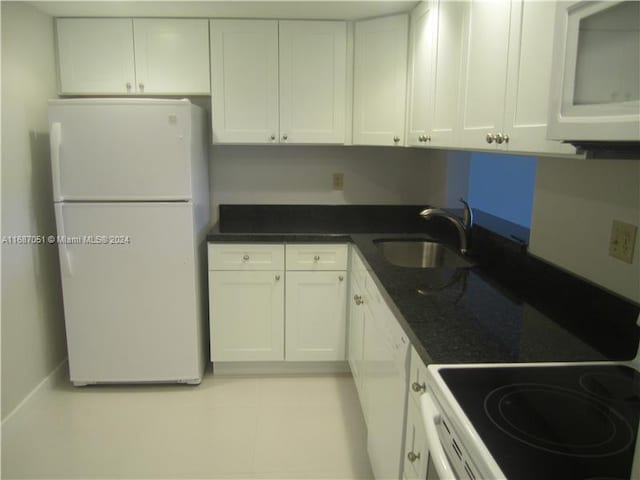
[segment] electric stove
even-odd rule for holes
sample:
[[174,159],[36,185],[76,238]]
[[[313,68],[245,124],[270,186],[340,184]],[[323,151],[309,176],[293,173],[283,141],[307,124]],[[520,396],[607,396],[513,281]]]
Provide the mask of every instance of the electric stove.
[[630,479],[635,471],[634,458],[640,413],[640,374],[628,366],[605,363],[583,364],[558,364],[525,364],[460,366],[432,365],[428,367],[426,398],[423,407],[430,405],[434,408],[423,412],[430,452],[437,455],[439,448],[434,448],[435,433],[429,439],[429,430],[436,433],[446,457],[442,462],[449,463],[454,473],[453,478],[485,479],[502,478],[522,480],[559,479],[565,480]]

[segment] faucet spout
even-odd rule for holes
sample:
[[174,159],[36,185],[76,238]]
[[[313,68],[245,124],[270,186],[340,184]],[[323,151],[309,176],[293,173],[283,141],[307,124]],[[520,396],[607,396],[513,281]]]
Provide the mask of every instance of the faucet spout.
[[460,200],[464,205],[464,209],[463,218],[461,219],[444,209],[438,208],[427,208],[418,213],[426,220],[437,216],[445,218],[455,226],[459,235],[459,249],[462,254],[467,254],[469,250],[470,238],[470,234],[473,223],[473,213],[468,203],[461,198]]

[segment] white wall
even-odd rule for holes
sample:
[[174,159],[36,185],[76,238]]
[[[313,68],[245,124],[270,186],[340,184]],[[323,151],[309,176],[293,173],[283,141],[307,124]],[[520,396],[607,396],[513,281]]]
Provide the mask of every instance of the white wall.
[[628,264],[609,256],[609,243],[612,221],[615,219],[640,226],[640,160],[578,160],[562,158],[539,158],[538,162],[530,241],[530,252],[555,264],[635,301],[640,303],[640,233],[637,237],[633,264]]
[[[2,235],[44,234],[55,232],[49,160],[47,116],[47,100],[56,96],[52,19],[24,3],[2,1],[1,5],[2,35]],[[66,357],[66,353],[57,252],[55,246],[35,246],[2,244],[2,304],[1,308],[2,364],[2,419]]]
[[[217,221],[218,205],[226,204],[422,204],[445,205],[447,189],[447,153],[416,149],[369,147],[289,146],[214,146],[211,150],[210,176],[211,180],[212,211]],[[332,173],[344,172],[344,191],[332,191]]]

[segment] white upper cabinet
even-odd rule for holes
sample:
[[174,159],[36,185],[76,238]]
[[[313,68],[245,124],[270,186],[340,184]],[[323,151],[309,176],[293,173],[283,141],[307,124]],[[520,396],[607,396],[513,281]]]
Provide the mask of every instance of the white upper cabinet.
[[423,2],[415,8],[410,17],[409,44],[409,57],[406,146],[428,146],[432,124],[432,113],[434,109],[434,72],[437,17],[436,2]]
[[280,142],[299,143],[345,143],[346,78],[346,24],[342,22],[300,21],[280,21],[279,26],[280,111]]
[[136,84],[138,93],[161,94],[177,92],[193,94],[208,95],[210,91],[209,72],[208,21],[204,19],[133,19],[133,25],[135,44]]
[[278,97],[278,22],[273,20],[212,20],[210,25],[211,29],[211,77],[212,85],[213,143],[277,143],[279,138]]
[[403,14],[389,17],[357,22],[355,26],[353,136],[353,143],[363,145],[402,145],[404,137],[407,64],[408,15]]
[[518,0],[473,0],[466,4],[465,25],[458,117],[459,134],[455,143],[462,148],[500,150],[504,151],[571,154],[576,152],[572,147],[546,140],[546,133],[553,38],[549,33],[549,28],[554,22],[555,2],[537,2]]
[[507,80],[504,113],[504,121],[502,130],[510,139],[504,144],[507,150],[517,152],[561,153],[568,154],[575,154],[575,148],[557,141],[550,141],[546,139],[551,70],[552,66],[553,36],[549,34],[550,28],[554,23],[556,3],[547,1],[534,2],[530,1],[516,0],[512,2]]
[[407,109],[407,146],[420,146],[455,147],[457,128],[456,110],[458,105],[463,28],[466,10],[465,4],[461,2],[434,1],[422,2],[412,13],[410,35],[409,87]]
[[60,84],[60,93],[65,94],[91,95],[108,94],[209,94],[208,53],[208,20],[187,19],[61,18],[56,23]]
[[131,19],[96,18],[59,18],[56,23],[60,89],[63,94],[102,94],[111,93],[126,94],[135,92],[135,77],[133,43],[133,28]]
[[458,129],[457,112],[459,93],[464,26],[466,7],[464,2],[439,1],[437,12],[437,47],[433,68],[434,86],[432,121],[428,144],[435,147],[456,147]]
[[211,20],[211,53],[213,129],[214,143],[345,143],[346,83],[346,22],[251,20]]
[[458,142],[459,147],[473,149],[491,148],[495,145],[494,138],[501,130],[504,107],[511,4],[509,0],[484,1],[480,0],[467,3],[461,77],[460,104],[458,116],[460,127]]

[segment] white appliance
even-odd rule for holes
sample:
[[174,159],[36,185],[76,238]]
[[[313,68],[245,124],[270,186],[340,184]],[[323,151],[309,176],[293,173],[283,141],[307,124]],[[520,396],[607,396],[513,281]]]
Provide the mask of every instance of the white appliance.
[[640,142],[640,3],[636,1],[587,1],[557,2],[553,63],[552,70],[547,138],[567,141],[585,150],[628,151],[637,158]]
[[205,112],[186,100],[128,99],[69,99],[49,101],[49,119],[54,201],[62,282],[70,377],[75,386],[98,383],[179,382],[196,384],[201,381],[205,363],[206,266],[204,259],[205,238],[209,223],[208,162]]
[[585,362],[580,363],[479,364],[467,365],[429,365],[426,377],[426,392],[420,397],[428,454],[427,480],[467,480],[560,478],[566,480],[593,478],[640,478],[640,443],[636,441],[640,416],[640,375],[633,364],[612,362]]

